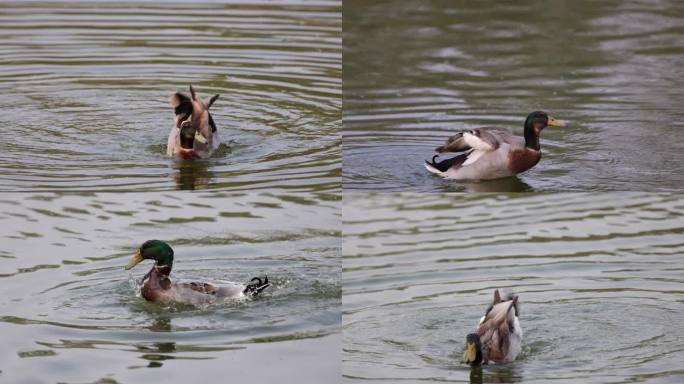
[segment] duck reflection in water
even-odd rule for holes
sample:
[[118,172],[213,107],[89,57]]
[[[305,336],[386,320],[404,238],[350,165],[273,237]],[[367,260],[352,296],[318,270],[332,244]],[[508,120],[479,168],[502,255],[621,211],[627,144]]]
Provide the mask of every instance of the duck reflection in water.
[[459,192],[480,193],[495,192],[530,192],[534,190],[534,188],[516,176],[498,179],[482,181],[460,181],[456,182],[451,180],[445,180],[445,190],[452,192],[456,191]]
[[471,367],[469,379],[471,384],[494,383],[515,383],[524,381],[519,371],[516,366],[509,365],[505,367],[497,367],[489,366],[483,371],[483,366],[477,366]]
[[172,166],[176,171],[173,176],[178,190],[193,190],[205,188],[211,183],[214,178],[214,174],[209,169],[207,160],[188,160],[180,159],[173,162]]
[[473,384],[481,384],[483,383],[482,372],[482,366],[476,366],[471,368],[470,375],[470,383]]
[[157,343],[152,343],[153,348],[147,347],[148,351],[154,353],[146,353],[139,357],[145,360],[149,361],[147,368],[158,368],[163,365],[162,361],[168,360],[175,359],[175,357],[170,355],[165,355],[168,353],[172,353],[176,352],[176,342],[161,342]]
[[160,316],[162,317],[155,318],[153,323],[149,326],[147,327],[150,331],[155,332],[169,332],[172,330],[170,317],[164,316]]
[[[143,354],[139,357],[149,363],[145,366],[138,365],[136,366],[130,366],[129,369],[148,368],[159,368],[163,366],[163,361],[168,360],[175,359],[175,357],[168,354],[177,352],[176,343],[174,342],[157,342],[149,344],[139,344],[135,346],[138,352]],[[160,321],[170,327],[170,322],[168,318],[165,318]],[[152,329],[158,326],[155,320],[155,324],[148,328]]]

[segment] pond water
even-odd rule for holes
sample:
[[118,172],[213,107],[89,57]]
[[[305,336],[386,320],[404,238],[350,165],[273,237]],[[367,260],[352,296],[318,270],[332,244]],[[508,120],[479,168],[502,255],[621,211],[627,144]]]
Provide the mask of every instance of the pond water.
[[[677,383],[684,381],[681,352],[684,347],[684,329],[680,325],[684,310],[684,257],[684,195],[628,193],[585,193],[581,194],[438,195],[412,194],[351,195],[344,197],[343,288],[343,374],[346,382],[412,382],[575,383],[640,382]],[[520,295],[520,319],[524,334],[522,354],[511,364],[485,366],[479,370],[460,364],[466,335],[472,331],[490,303],[495,288]]]
[[[144,193],[63,195],[55,194],[3,194],[0,198],[0,326],[3,346],[0,350],[0,379],[9,382],[141,382],[151,378],[163,382],[195,382],[198,377],[224,377],[228,368],[232,375],[260,382],[276,382],[286,376],[308,384],[339,381],[341,340],[340,229],[340,203],[337,195],[303,194],[297,197],[275,194],[240,194],[232,192],[173,193],[169,195]],[[138,282],[153,264],[147,260],[129,272],[123,268],[142,242],[149,239],[166,240],[175,250],[172,278],[194,281],[225,281],[244,282],[253,277],[267,275],[273,285],[257,298],[239,301],[227,300],[200,307],[149,303],[140,297]]]
[[[341,1],[217,2],[143,2],[137,5],[109,1],[77,2],[3,2],[0,12],[0,101],[6,133],[0,140],[3,150],[0,154],[0,191],[32,190],[125,191],[190,189],[327,191],[340,188],[341,64]],[[173,110],[168,103],[169,96],[176,91],[186,91],[191,83],[201,96],[222,94],[211,110],[224,144],[213,157],[203,161],[177,162],[165,156],[166,139],[173,124]]]
[[[641,190],[652,191],[681,190],[684,185],[684,143],[676,138],[684,128],[684,3],[679,1],[554,1],[528,0],[502,4],[498,1],[381,0],[377,1],[344,0],[344,160],[343,183],[345,188],[402,191],[495,191]],[[432,157],[434,148],[455,132],[485,126],[504,126],[521,136],[525,116],[535,110],[543,110],[568,123],[568,128],[546,128],[541,139],[543,158],[537,166],[517,178],[490,183],[461,183],[442,179],[425,172],[423,161]]]

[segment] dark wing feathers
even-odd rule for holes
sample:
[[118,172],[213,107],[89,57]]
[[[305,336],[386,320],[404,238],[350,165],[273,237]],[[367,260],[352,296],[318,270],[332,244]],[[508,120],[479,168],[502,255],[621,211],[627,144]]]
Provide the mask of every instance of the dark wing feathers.
[[451,158],[446,159],[436,163],[435,159],[439,157],[439,155],[434,155],[431,162],[425,161],[425,163],[435,168],[441,172],[446,172],[452,167],[460,167],[467,159],[470,152],[466,152],[455,156]]
[[212,117],[210,113],[208,113],[208,121],[211,128],[211,132],[216,132],[217,130],[217,128]]

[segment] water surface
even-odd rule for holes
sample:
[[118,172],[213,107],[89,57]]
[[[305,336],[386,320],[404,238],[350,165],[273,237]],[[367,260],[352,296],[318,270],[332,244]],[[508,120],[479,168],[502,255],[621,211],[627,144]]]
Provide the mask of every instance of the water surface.
[[[601,383],[638,382],[678,383],[684,380],[681,352],[684,348],[684,330],[680,325],[684,310],[684,239],[684,196],[663,194],[609,193],[498,195],[483,194],[466,196],[411,194],[348,195],[344,200],[343,285],[343,374],[346,382],[450,382]],[[485,366],[479,372],[459,363],[467,334],[471,332],[490,303],[495,288],[520,295],[520,318],[524,333],[522,354],[512,364]]]
[[[193,383],[199,378],[223,378],[229,372],[233,377],[271,383],[286,377],[309,383],[336,382],[340,376],[341,314],[339,201],[335,195],[307,194],[297,197],[276,194],[198,193],[175,193],[170,195],[142,193],[67,195],[45,194],[5,194],[0,197],[0,332],[3,336],[0,351],[0,380],[10,382],[93,382],[104,379],[119,382],[159,381]],[[165,239],[175,250],[172,279],[245,282],[253,277],[267,275],[274,285],[252,300],[227,300],[200,307],[148,303],[140,297],[138,282],[153,264],[147,260],[129,272],[123,268],[140,244],[147,239]]]
[[[344,186],[351,189],[432,191],[627,190],[681,190],[684,186],[683,160],[684,146],[677,138],[684,127],[684,3],[677,1],[522,1],[506,4],[496,1],[383,0],[373,2],[350,0],[344,3]],[[446,181],[425,171],[423,161],[432,157],[434,148],[455,132],[490,125],[506,127],[521,136],[526,115],[535,110],[543,110],[569,123],[568,128],[548,128],[541,134],[543,157],[539,165],[518,178],[492,183],[464,183]]]
[[[341,104],[341,1],[320,1],[142,2],[75,2],[3,2],[0,12],[0,104],[7,133],[0,140],[0,191],[32,190],[127,191],[183,189],[276,190],[317,191],[339,189]],[[225,146],[207,161],[175,162],[165,156],[166,139],[173,124],[173,111],[166,100],[174,91],[186,91],[192,83],[201,96],[222,94],[211,110]]]

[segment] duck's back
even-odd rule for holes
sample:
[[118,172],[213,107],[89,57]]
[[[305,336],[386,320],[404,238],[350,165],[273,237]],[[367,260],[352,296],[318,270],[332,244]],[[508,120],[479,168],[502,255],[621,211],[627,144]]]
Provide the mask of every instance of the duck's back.
[[495,304],[481,320],[477,328],[477,332],[480,337],[482,343],[483,357],[486,362],[503,363],[514,361],[521,350],[522,340],[522,330],[520,326],[518,318],[513,310],[511,301]]

